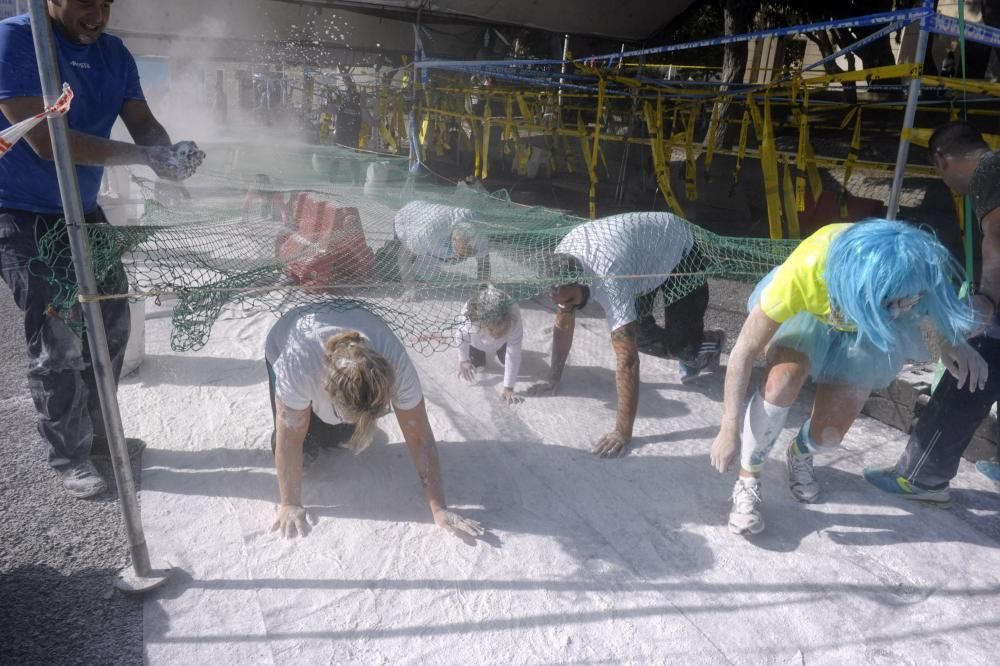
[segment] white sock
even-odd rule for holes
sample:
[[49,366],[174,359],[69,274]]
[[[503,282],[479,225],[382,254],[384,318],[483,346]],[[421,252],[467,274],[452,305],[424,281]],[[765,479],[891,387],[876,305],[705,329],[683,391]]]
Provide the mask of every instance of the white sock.
[[782,429],[786,421],[790,407],[784,407],[772,404],[766,401],[758,390],[753,396],[747,408],[742,432],[741,459],[741,467],[744,471],[753,472],[759,472]]

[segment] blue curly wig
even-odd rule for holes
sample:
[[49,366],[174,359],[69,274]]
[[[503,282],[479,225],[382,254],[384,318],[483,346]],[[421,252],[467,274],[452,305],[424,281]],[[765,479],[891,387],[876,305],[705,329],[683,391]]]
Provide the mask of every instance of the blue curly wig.
[[937,329],[945,338],[954,343],[964,339],[975,326],[974,314],[970,303],[959,298],[956,287],[962,280],[961,268],[949,252],[932,234],[902,222],[879,219],[868,219],[852,225],[833,239],[828,253],[825,277],[832,308],[857,327],[859,344],[865,337],[879,350],[888,351],[894,347],[898,320],[887,304],[897,299],[921,296],[912,313],[929,317]]

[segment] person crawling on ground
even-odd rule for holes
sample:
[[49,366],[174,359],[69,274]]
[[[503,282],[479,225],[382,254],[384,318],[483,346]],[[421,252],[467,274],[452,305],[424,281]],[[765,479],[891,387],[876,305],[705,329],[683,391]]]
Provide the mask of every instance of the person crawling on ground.
[[[692,381],[701,371],[718,362],[725,335],[720,330],[705,330],[703,321],[709,300],[709,288],[704,275],[705,261],[688,221],[666,212],[636,212],[612,216],[580,224],[559,242],[544,269],[552,283],[551,295],[556,307],[549,380],[532,386],[533,395],[556,393],[573,341],[576,313],[592,299],[603,307],[617,360],[616,371],[618,406],[614,430],[599,438],[592,452],[605,458],[625,455],[630,444],[639,396],[639,352],[679,360],[681,383]],[[658,326],[653,315],[654,301],[663,292],[665,327]]]
[[491,275],[488,236],[473,219],[474,211],[470,209],[418,200],[411,202],[400,209],[394,218],[394,232],[399,245],[396,254],[400,279],[403,284],[412,290],[414,281],[432,276],[440,264],[454,265],[475,257],[477,265],[476,279],[481,284],[489,283]]
[[458,377],[471,384],[476,381],[477,370],[485,367],[487,354],[495,352],[498,359],[504,366],[504,378],[500,398],[506,404],[516,404],[523,400],[514,392],[520,365],[522,351],[523,327],[519,307],[508,294],[489,284],[467,302],[463,310],[464,323],[455,331],[455,340],[458,346],[459,364]]
[[315,447],[341,445],[358,454],[365,450],[373,440],[377,421],[392,409],[414,463],[435,523],[453,533],[475,537],[485,534],[480,524],[448,509],[443,492],[438,454],[417,373],[399,340],[379,317],[360,307],[340,311],[334,303],[301,306],[283,315],[267,334],[265,353],[274,426],[272,437],[280,499],[277,517],[271,528],[286,537],[305,536],[310,530],[309,518],[301,498],[303,458],[307,440]]

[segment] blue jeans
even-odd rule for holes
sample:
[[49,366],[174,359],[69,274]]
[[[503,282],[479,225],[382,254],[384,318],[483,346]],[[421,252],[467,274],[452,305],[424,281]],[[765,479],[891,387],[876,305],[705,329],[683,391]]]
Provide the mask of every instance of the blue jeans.
[[956,379],[946,371],[923,411],[896,468],[897,473],[919,487],[933,489],[946,487],[956,474],[962,455],[982,421],[1000,397],[1000,340],[983,335],[969,341],[989,365],[989,376],[985,389],[971,393],[966,388],[958,389]]
[[[40,259],[39,241],[46,233],[64,224],[62,217],[9,209],[0,209],[0,273],[12,292],[16,303],[24,314],[24,329],[27,348],[29,389],[38,415],[38,430],[48,446],[48,461],[53,467],[82,462],[89,457],[94,438],[106,438],[86,334],[81,337],[74,331],[82,329],[82,312],[78,303],[72,306],[69,319],[80,325],[74,327],[65,322],[59,312],[67,297],[60,287],[60,279],[76,280],[66,237],[54,245],[51,259],[45,262]],[[102,301],[101,307],[115,379],[117,383],[130,330],[129,304],[125,298]],[[118,262],[98,284],[101,294],[126,293],[128,285],[124,268]],[[102,210],[98,209],[85,217],[88,224],[107,224]]]

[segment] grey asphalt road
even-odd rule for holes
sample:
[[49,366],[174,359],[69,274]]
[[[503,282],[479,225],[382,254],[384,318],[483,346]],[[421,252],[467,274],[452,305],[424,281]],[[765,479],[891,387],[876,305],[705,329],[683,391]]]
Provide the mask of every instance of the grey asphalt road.
[[[0,284],[0,512],[0,664],[142,664],[142,601],[111,591],[117,572],[129,564],[126,536],[118,502],[111,496],[83,501],[67,496],[46,463],[43,445],[35,427],[35,413],[27,388],[25,373],[25,348],[21,315],[6,285]],[[103,470],[110,479],[110,471],[105,464]]]

